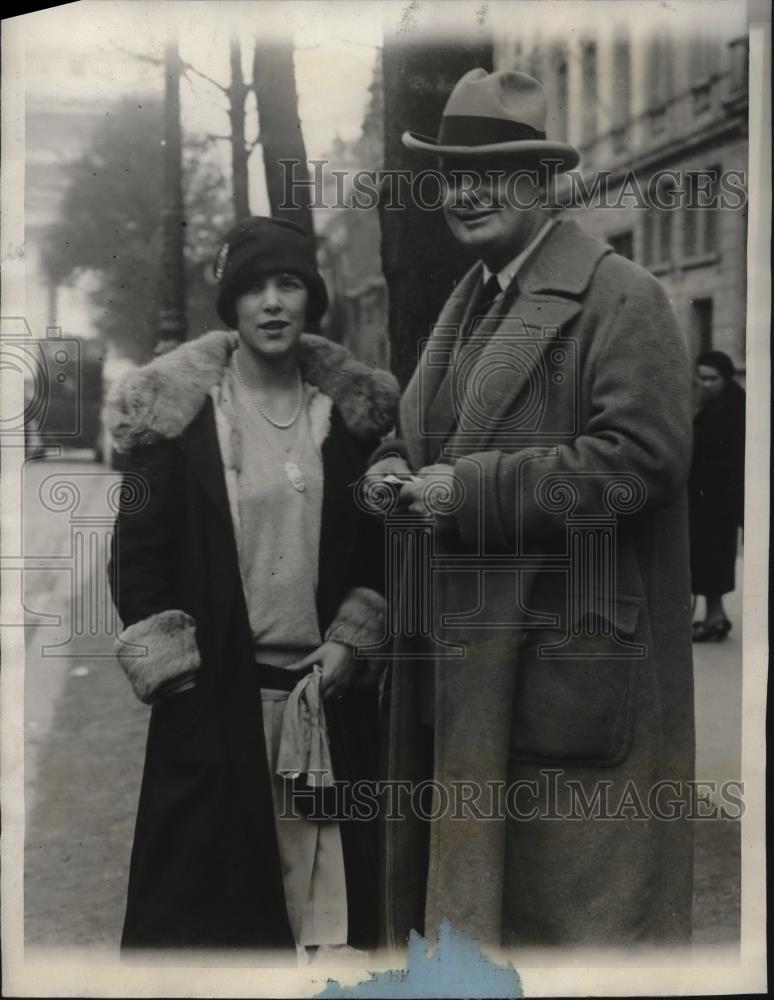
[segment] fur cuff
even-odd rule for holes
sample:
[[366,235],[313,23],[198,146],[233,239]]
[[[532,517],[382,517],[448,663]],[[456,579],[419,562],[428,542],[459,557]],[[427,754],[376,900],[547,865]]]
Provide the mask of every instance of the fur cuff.
[[334,620],[326,631],[325,640],[338,641],[354,648],[378,644],[385,637],[385,598],[375,591],[365,587],[356,587],[349,592],[343,601]]
[[[195,635],[195,624],[191,616],[180,610],[167,610],[135,623],[120,633],[118,659],[138,698],[146,704],[151,704],[161,692],[162,688],[175,687],[185,679],[190,679],[199,668],[201,661]],[[126,645],[145,647],[132,652]]]

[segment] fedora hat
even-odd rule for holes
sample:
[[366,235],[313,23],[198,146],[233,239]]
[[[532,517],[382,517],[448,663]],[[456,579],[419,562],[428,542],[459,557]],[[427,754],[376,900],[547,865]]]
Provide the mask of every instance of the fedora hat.
[[504,70],[488,73],[482,68],[476,68],[465,74],[454,87],[444,109],[437,139],[408,131],[403,133],[402,142],[408,148],[437,155],[460,156],[486,156],[506,154],[531,160],[559,160],[558,170],[567,170],[576,165],[580,158],[577,150],[570,144],[548,140],[545,133],[546,101],[542,85],[534,78],[522,73]]

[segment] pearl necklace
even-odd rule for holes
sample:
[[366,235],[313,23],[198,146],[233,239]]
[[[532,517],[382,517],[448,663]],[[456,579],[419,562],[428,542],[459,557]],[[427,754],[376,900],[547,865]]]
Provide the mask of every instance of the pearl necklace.
[[300,371],[297,370],[297,400],[295,409],[293,414],[289,421],[285,422],[277,421],[265,411],[255,398],[254,393],[248,386],[245,380],[239,364],[238,357],[234,356],[234,366],[238,381],[259,413],[275,428],[284,430],[290,428],[297,420],[301,412],[303,405],[303,383]]

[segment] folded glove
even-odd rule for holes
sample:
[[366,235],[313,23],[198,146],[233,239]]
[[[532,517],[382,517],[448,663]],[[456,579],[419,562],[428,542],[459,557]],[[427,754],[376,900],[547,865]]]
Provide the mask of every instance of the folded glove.
[[297,778],[304,776],[307,787],[330,787],[333,783],[333,773],[320,685],[322,674],[320,666],[316,665],[313,670],[300,681],[291,692],[286,703],[282,724],[276,770],[282,777]]

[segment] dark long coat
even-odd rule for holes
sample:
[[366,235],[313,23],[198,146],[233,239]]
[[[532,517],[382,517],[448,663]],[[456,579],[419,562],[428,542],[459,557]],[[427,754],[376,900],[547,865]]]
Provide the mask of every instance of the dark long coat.
[[694,418],[694,445],[689,484],[691,571],[691,591],[700,594],[724,594],[734,590],[738,527],[743,524],[744,492],[745,410],[745,392],[733,382],[720,394],[703,405]]
[[[149,646],[149,668],[153,666],[154,623],[182,612],[193,620],[200,663],[193,689],[164,696],[152,706],[131,867],[123,946],[139,948],[226,948],[285,949],[294,946],[285,906],[252,643],[212,399],[207,391],[219,381],[234,340],[229,334],[217,332],[185,345],[123,381],[110,402],[111,431],[118,443],[131,450],[131,466],[125,476],[123,507],[117,521],[111,570],[113,594],[128,636]],[[362,472],[375,440],[392,424],[398,391],[390,376],[364,368],[343,349],[318,337],[303,337],[300,363],[305,377],[333,399],[329,432],[322,446],[324,485],[319,561],[318,618],[322,635],[352,594],[383,590],[381,525],[355,509],[351,487]],[[373,774],[375,691],[352,690],[327,712],[337,777],[362,778]],[[365,946],[373,942],[376,893],[372,833],[367,823],[342,823],[349,904],[350,944]],[[165,648],[167,660],[188,656],[182,646],[192,635],[174,633]],[[147,496],[138,496],[136,475],[147,485]]]
[[[452,464],[463,488],[454,531],[437,537],[433,581],[435,637],[464,651],[456,660],[428,650],[427,638],[404,626],[397,643],[390,691],[388,777],[398,780],[434,779],[458,810],[438,808],[437,818],[385,824],[384,918],[387,941],[400,946],[413,926],[433,935],[444,918],[486,943],[509,945],[545,944],[606,946],[663,939],[676,944],[691,933],[692,839],[685,811],[695,754],[685,485],[690,461],[690,380],[686,351],[665,293],[653,277],[568,221],[550,232],[498,306],[484,317],[477,332],[488,341],[476,356],[462,352],[455,363],[457,331],[469,329],[482,285],[481,265],[474,267],[451,294],[400,405],[400,423],[405,453],[413,469],[435,462]],[[420,677],[429,669],[434,677],[434,727],[429,748]],[[659,819],[652,789],[670,780],[675,820]],[[579,573],[588,532],[609,538],[596,563]],[[492,801],[497,787],[523,790],[514,803]],[[612,554],[612,578],[600,574],[607,554]],[[463,788],[477,806],[460,805]],[[606,787],[608,806],[593,803]],[[592,805],[586,816],[579,795]]]

